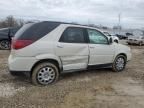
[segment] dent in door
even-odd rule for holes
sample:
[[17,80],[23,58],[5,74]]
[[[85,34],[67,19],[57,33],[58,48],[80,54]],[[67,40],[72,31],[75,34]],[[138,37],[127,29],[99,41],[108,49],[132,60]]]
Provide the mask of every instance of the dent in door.
[[63,64],[63,68],[64,70],[79,69],[86,69],[88,64],[88,56],[89,50],[88,52],[88,47],[80,47],[82,48],[78,48],[77,50],[74,51],[76,52],[72,52],[73,54],[72,56],[71,52],[72,51],[73,51],[75,50],[71,50],[70,52],[67,52],[65,53],[69,56],[61,56],[61,59]]

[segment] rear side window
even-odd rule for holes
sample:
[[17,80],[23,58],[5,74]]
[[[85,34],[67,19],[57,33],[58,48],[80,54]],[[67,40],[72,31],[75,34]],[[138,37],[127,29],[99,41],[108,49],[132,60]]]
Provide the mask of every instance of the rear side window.
[[41,38],[49,33],[53,30],[60,25],[60,23],[54,22],[42,22],[38,23],[32,23],[24,25],[16,34],[15,37],[16,39],[23,40],[23,39],[26,40],[37,40]]
[[70,27],[66,29],[62,35],[59,41],[61,42],[70,43],[85,43],[84,30],[81,28],[74,27]]

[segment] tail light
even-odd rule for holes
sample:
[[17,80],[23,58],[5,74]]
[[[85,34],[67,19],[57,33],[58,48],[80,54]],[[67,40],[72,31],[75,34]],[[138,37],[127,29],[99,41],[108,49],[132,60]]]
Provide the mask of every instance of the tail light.
[[13,37],[12,42],[12,48],[17,50],[20,49],[21,49],[33,43],[35,41],[31,40],[15,40]]

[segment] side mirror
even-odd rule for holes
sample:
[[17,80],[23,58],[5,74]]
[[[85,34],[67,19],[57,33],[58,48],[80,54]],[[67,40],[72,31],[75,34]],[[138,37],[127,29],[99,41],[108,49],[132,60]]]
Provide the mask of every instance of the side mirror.
[[112,44],[113,42],[113,40],[111,36],[109,39],[109,44]]

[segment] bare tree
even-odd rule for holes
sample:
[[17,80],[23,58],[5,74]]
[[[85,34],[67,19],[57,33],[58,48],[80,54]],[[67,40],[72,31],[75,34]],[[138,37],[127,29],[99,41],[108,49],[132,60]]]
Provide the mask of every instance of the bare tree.
[[18,26],[18,24],[16,20],[13,16],[8,16],[6,19],[7,26],[10,27],[14,27]]
[[23,26],[25,23],[26,22],[22,19],[17,19],[15,18],[11,15],[9,16],[4,19],[0,21],[0,28],[14,27]]
[[25,23],[26,22],[22,19],[18,19],[20,20],[17,20],[19,26],[23,26]]
[[0,28],[2,28],[7,27],[7,23],[5,21],[1,21],[0,24]]

